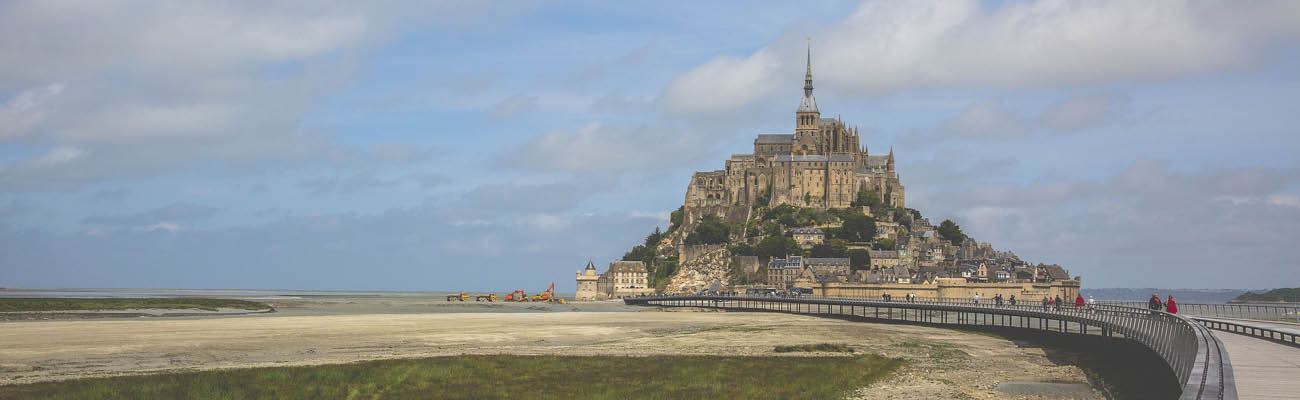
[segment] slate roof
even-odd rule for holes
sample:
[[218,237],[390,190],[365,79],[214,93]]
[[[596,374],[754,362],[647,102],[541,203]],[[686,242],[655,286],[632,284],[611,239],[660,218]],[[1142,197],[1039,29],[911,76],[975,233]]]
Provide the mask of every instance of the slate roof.
[[[792,230],[792,233],[797,234],[820,234],[824,233],[819,229],[815,228],[797,228]],[[813,260],[811,257],[809,260]]]
[[850,266],[850,258],[805,258],[805,264],[812,266]]
[[759,134],[754,142],[757,144],[788,144],[794,141],[794,134]]

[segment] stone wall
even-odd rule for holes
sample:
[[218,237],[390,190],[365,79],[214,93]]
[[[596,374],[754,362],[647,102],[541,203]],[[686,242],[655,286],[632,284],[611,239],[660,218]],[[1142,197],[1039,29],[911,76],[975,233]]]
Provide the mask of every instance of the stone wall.
[[940,278],[936,284],[901,284],[891,283],[877,284],[855,283],[832,283],[812,285],[813,294],[835,296],[856,296],[872,298],[879,298],[883,294],[888,293],[896,299],[902,299],[907,294],[911,293],[923,298],[971,299],[977,292],[982,300],[991,298],[998,293],[1005,298],[1015,295],[1018,301],[1036,303],[1045,296],[1052,297],[1059,295],[1064,299],[1072,302],[1079,293],[1080,282],[1074,280],[1045,283],[971,283],[959,278]]
[[733,263],[739,266],[740,270],[748,274],[752,274],[757,272],[761,266],[761,263],[758,256],[733,256]]
[[704,254],[726,248],[726,244],[716,244],[714,245],[682,245],[677,247],[679,260],[679,265],[687,263],[695,259]]

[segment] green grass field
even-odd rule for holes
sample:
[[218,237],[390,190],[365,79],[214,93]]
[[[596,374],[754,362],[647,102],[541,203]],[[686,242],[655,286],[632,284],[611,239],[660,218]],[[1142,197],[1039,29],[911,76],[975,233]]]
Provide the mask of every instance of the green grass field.
[[778,353],[797,352],[844,352],[851,353],[855,351],[850,346],[843,344],[821,343],[817,344],[789,345],[781,345],[775,346],[774,351]]
[[674,399],[697,398],[720,399],[837,399],[885,376],[901,366],[904,361],[873,355],[842,357],[616,356],[557,356],[469,355],[413,359],[386,360],[319,366],[257,368],[89,379],[21,385],[0,386],[0,398],[83,399],[153,398],[220,399],[259,399],[264,398],[331,399],[413,398],[424,399],[624,399],[637,398]]
[[193,298],[71,298],[0,298],[0,312],[45,311],[82,311],[105,310],[146,309],[197,309],[215,311],[219,308],[226,308],[250,310],[260,310],[271,309],[269,305],[262,303],[242,300],[226,299]]

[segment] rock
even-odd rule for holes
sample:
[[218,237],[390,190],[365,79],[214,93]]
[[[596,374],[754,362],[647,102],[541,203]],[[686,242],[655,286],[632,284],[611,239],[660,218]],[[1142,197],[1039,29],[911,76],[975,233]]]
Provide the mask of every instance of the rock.
[[720,248],[700,255],[682,264],[678,270],[671,278],[666,288],[666,292],[685,293],[694,293],[704,289],[715,290],[730,285],[731,279],[730,273],[731,253],[724,248]]

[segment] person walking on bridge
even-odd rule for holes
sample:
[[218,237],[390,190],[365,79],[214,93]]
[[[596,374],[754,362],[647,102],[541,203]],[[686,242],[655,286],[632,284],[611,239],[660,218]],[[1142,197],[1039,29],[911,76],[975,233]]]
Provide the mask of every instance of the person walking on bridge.
[[1082,309],[1085,303],[1085,301],[1081,294],[1078,294],[1075,300],[1075,305],[1076,309]]
[[1151,297],[1148,302],[1148,307],[1151,311],[1152,315],[1156,315],[1161,310],[1162,306],[1161,302],[1157,294],[1153,292]]
[[1015,306],[1016,304],[1016,298],[1014,294],[1009,297],[1009,303],[1011,306]]
[[974,304],[978,305],[979,303],[980,297],[979,293],[976,293],[973,298],[974,302]]
[[1178,310],[1177,306],[1171,294],[1165,303],[1167,312],[1171,314],[1177,314]]
[[1048,311],[1049,308],[1050,298],[1046,296],[1044,297],[1043,297],[1041,301],[1042,307],[1044,311]]
[[1095,299],[1091,296],[1090,296],[1087,301],[1087,307],[1089,311],[1089,313],[1095,313],[1096,311],[1096,303]]
[[1055,296],[1054,301],[1054,305],[1055,311],[1061,311],[1061,309],[1063,301],[1060,296],[1059,294]]

